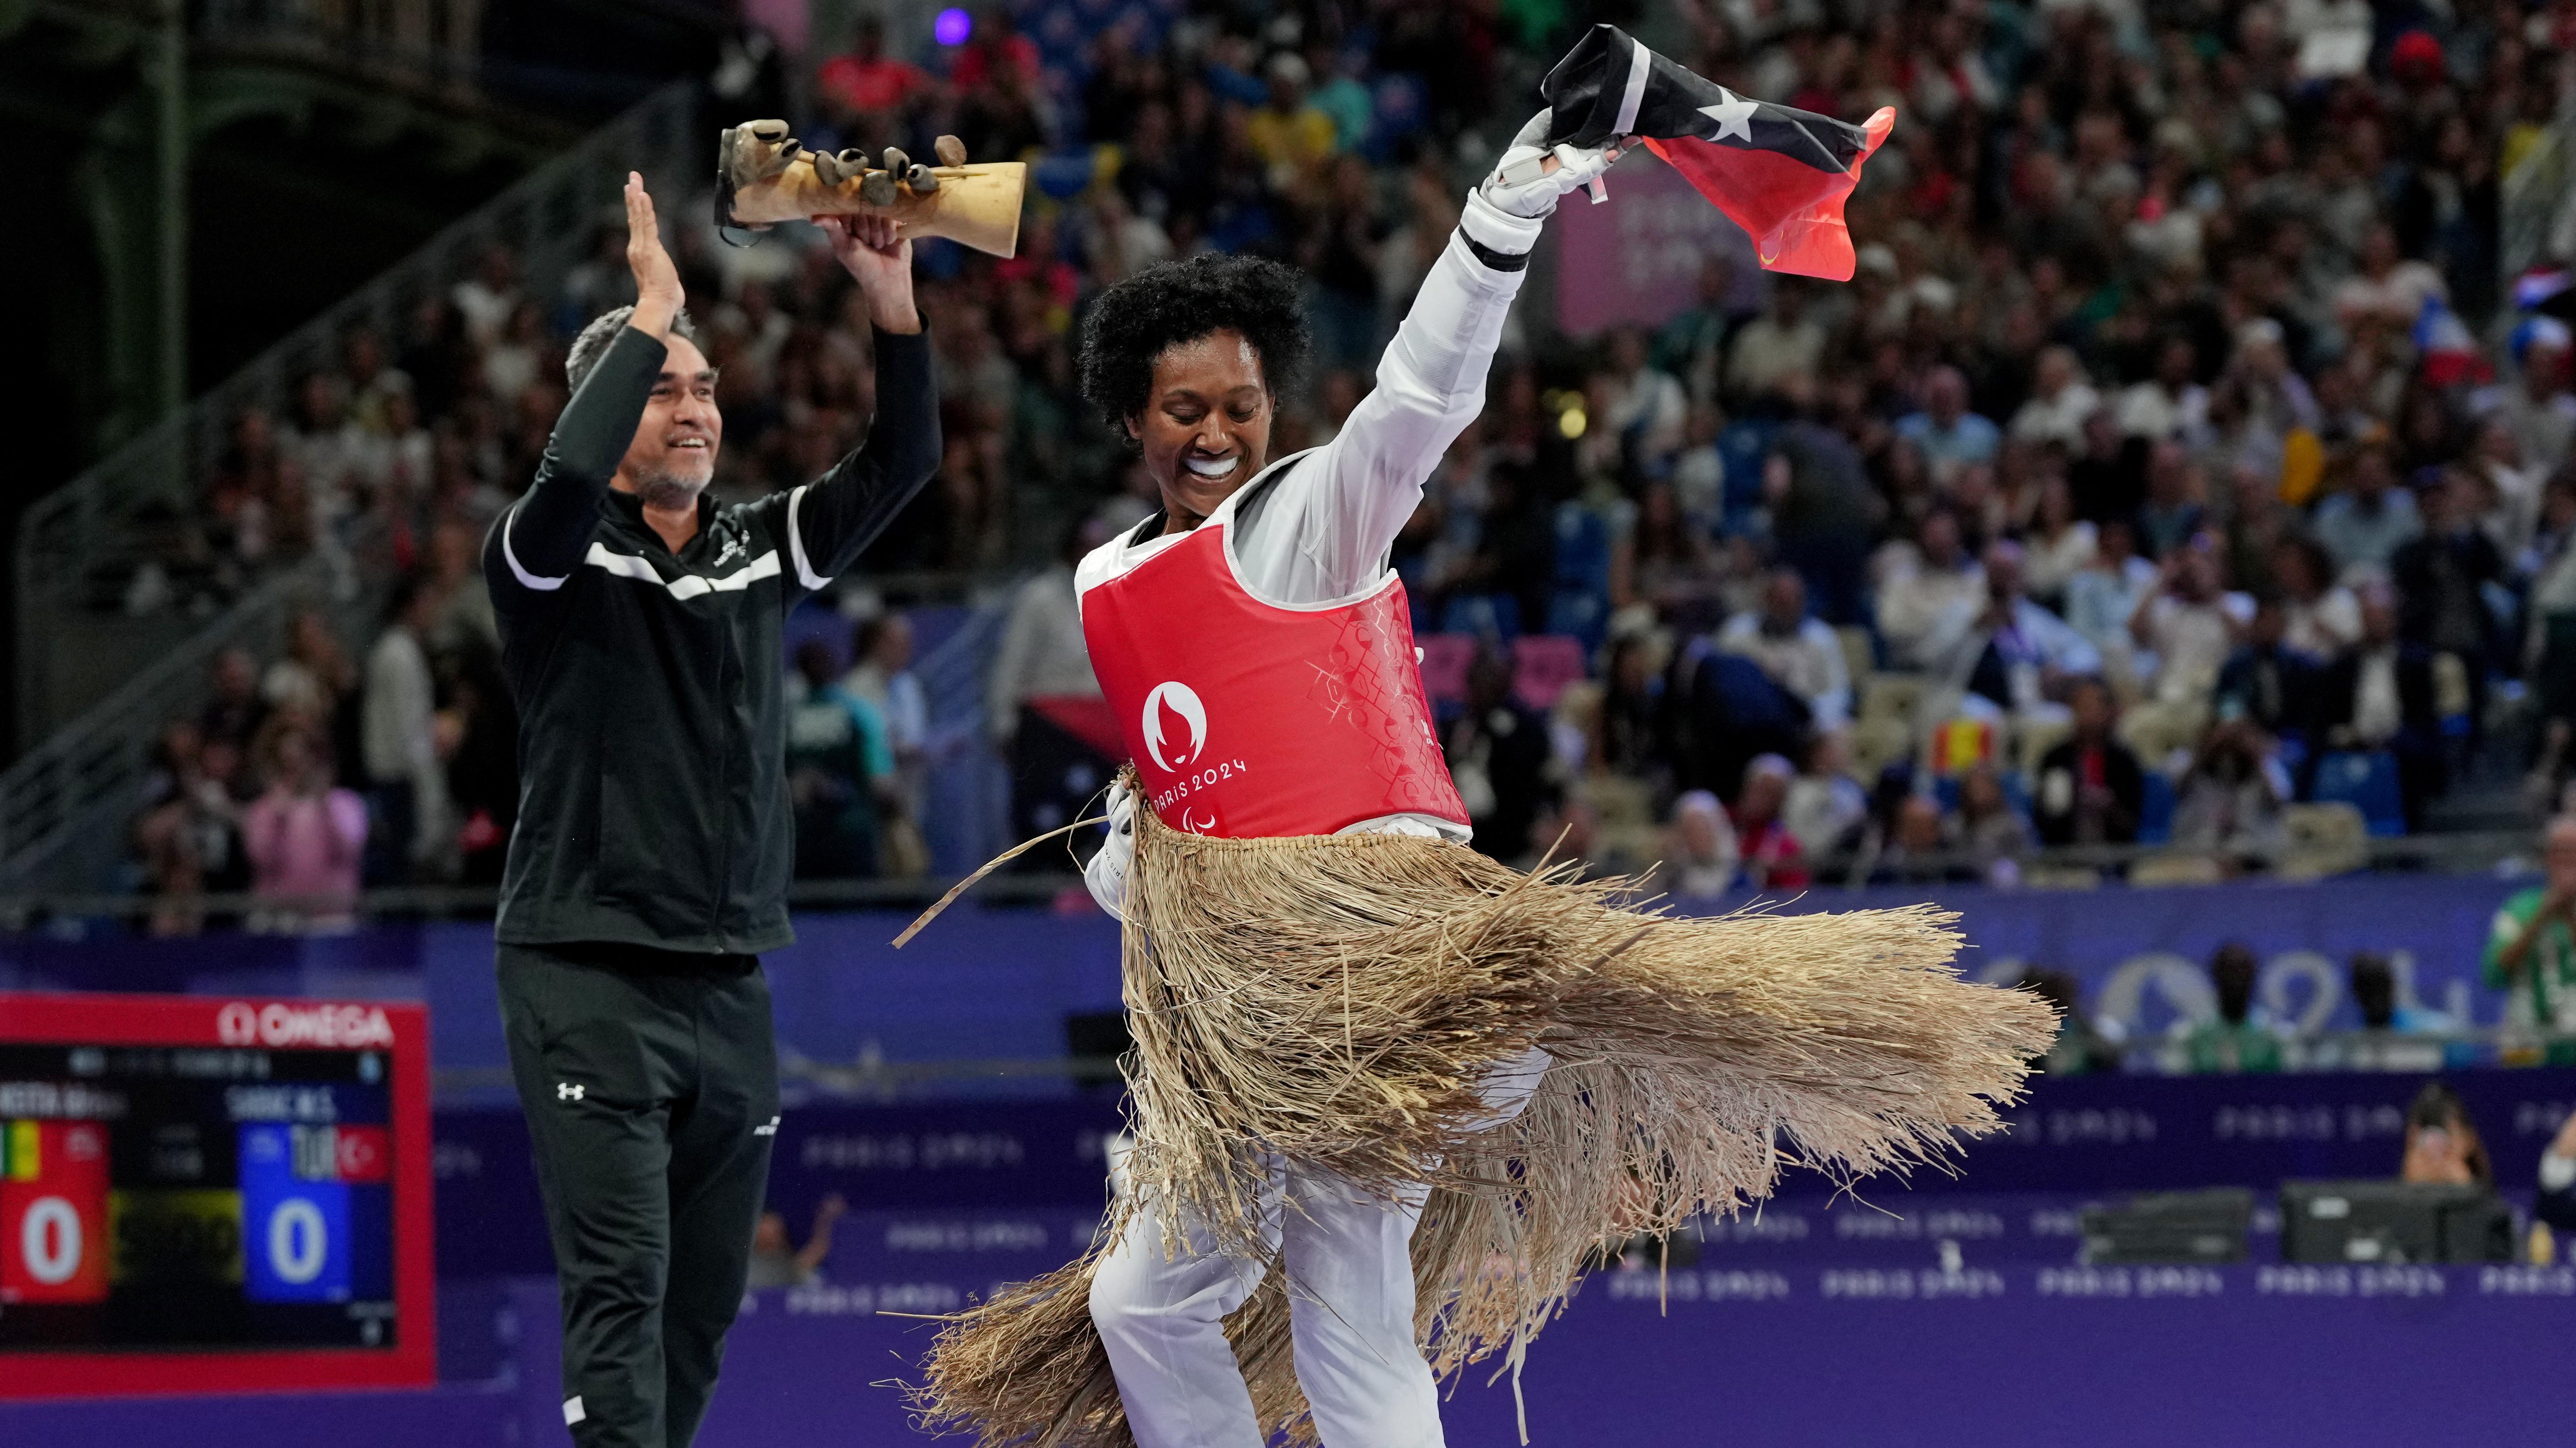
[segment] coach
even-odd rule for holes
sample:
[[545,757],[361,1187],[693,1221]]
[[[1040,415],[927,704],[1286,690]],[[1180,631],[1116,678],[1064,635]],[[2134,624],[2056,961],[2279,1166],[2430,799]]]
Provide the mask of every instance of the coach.
[[521,809],[509,851],[496,932],[500,994],[514,1074],[531,1130],[563,1298],[565,1419],[581,1448],[686,1448],[700,1424],[743,1289],[780,1107],[769,995],[757,956],[793,940],[783,894],[791,873],[792,823],[783,765],[782,628],[788,609],[846,567],[929,478],[941,453],[931,361],[912,293],[909,246],[884,219],[851,217],[825,226],[873,319],[878,413],[864,445],[816,482],[748,504],[721,508],[704,497],[723,435],[712,368],[682,330],[682,289],[639,176],[625,188],[637,303],[592,322],[570,349],[572,390],[531,488],[492,527],[483,555],[520,722]]

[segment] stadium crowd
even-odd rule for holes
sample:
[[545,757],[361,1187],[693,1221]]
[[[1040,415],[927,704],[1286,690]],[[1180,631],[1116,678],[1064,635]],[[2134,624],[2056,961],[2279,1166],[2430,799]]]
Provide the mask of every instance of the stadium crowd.
[[[2576,406],[2562,272],[2498,278],[2500,176],[2554,119],[2576,57],[2576,13],[2497,0],[2089,1],[1690,0],[1574,9],[1541,1],[1092,8],[1058,0],[980,12],[965,42],[898,57],[874,28],[803,74],[805,143],[908,149],[953,132],[980,158],[1032,157],[1035,185],[1012,260],[924,245],[922,298],[940,356],[946,451],[939,477],[862,565],[880,596],[902,601],[942,578],[1036,572],[1013,609],[985,708],[1027,804],[1095,788],[1101,767],[1022,726],[1048,698],[1094,692],[1061,608],[1069,556],[1150,508],[1118,437],[1075,397],[1071,346],[1088,300],[1135,269],[1202,248],[1261,250],[1311,277],[1318,366],[1284,408],[1273,455],[1325,440],[1356,402],[1472,179],[1534,104],[1535,80],[1589,20],[1608,19],[1741,92],[1853,119],[1894,104],[1900,121],[1848,206],[1859,271],[1848,286],[1759,273],[1715,255],[1663,324],[1568,338],[1525,300],[1487,393],[1398,547],[1453,767],[1485,848],[1517,858],[1555,845],[1620,870],[1655,863],[1682,899],[1833,878],[2012,880],[2041,846],[2165,841],[2220,872],[2259,866],[2317,800],[2384,833],[2419,826],[2463,762],[2525,747],[2542,798],[2576,765]],[[391,338],[351,334],[339,368],[305,379],[290,415],[244,414],[186,535],[133,603],[157,607],[315,549],[402,575],[384,632],[353,653],[316,617],[274,664],[228,657],[206,718],[173,724],[136,839],[150,886],[180,895],[214,880],[488,879],[509,825],[509,733],[473,551],[481,531],[529,477],[561,402],[564,341],[625,286],[619,234],[603,226],[594,258],[537,296],[500,248]],[[727,421],[718,488],[745,497],[809,479],[856,442],[869,416],[867,330],[827,253],[787,235],[743,250],[696,226],[675,241]],[[814,718],[810,845],[835,874],[916,870],[920,722],[886,692],[900,661],[838,681],[853,655],[800,661]]]

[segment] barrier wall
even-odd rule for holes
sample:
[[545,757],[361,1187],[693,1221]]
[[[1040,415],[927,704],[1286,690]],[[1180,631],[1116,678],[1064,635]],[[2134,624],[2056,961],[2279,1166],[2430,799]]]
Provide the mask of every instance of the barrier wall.
[[[2393,953],[2415,999],[2486,1026],[2500,1019],[2503,998],[2477,982],[2477,957],[2496,906],[2515,886],[2483,877],[2369,876],[2301,886],[2266,884],[2060,892],[1943,888],[1936,898],[1961,913],[1970,945],[1961,966],[1982,979],[2012,979],[2026,962],[2070,969],[2083,981],[2088,1007],[2148,1036],[2206,1004],[2205,961],[2224,940],[2244,940],[2264,959],[2263,998],[2275,1018],[2312,1025],[2358,1025],[2341,983],[2350,953],[2361,948]],[[1117,1008],[1117,929],[1103,914],[978,907],[970,900],[953,908],[902,952],[889,946],[909,914],[869,912],[799,916],[800,943],[769,957],[782,1050],[813,1060],[840,1063],[873,1055],[894,1062],[1052,1057],[1065,1054],[1064,1015]],[[79,940],[27,934],[0,938],[0,988],[293,993],[338,997],[428,999],[439,1067],[495,1069],[504,1064],[486,923],[430,923],[320,938],[213,935],[169,941],[100,933]],[[1909,903],[1926,897],[1921,888],[1813,892],[1776,907],[1793,912]]]
[[[2006,1132],[1968,1147],[1948,1170],[1871,1178],[1837,1203],[1833,1186],[1816,1173],[1791,1173],[1762,1217],[1772,1228],[1744,1227],[1743,1241],[1852,1247],[1888,1241],[1920,1254],[1923,1230],[1892,1224],[1921,1211],[1969,1211],[1962,1195],[2055,1194],[2056,1216],[2006,1214],[1992,1225],[1933,1231],[2026,1261],[2064,1265],[2074,1260],[2073,1210],[2088,1195],[2235,1184],[2270,1191],[2284,1179],[2394,1177],[2402,1154],[2404,1108],[2425,1077],[2392,1073],[2264,1076],[2039,1078]],[[837,1192],[858,1212],[1068,1214],[1086,1225],[1066,1241],[1051,1229],[1037,1238],[1031,1272],[1052,1268],[1086,1235],[1104,1200],[1102,1138],[1122,1125],[1115,1094],[1060,1098],[872,1106],[789,1103],[777,1137],[768,1199],[800,1229],[823,1196]],[[434,1121],[439,1273],[449,1279],[551,1271],[523,1118],[515,1106],[441,1110]],[[2534,1186],[2538,1156],[2576,1101],[2576,1069],[2461,1072],[2451,1077],[2488,1145],[2503,1190],[2528,1193]]]

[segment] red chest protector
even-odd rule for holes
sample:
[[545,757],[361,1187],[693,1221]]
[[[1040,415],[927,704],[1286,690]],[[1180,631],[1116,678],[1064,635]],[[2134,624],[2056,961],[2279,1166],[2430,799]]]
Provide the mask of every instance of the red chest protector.
[[1404,588],[1396,577],[1354,601],[1312,608],[1287,608],[1254,598],[1237,577],[1225,550],[1226,525],[1211,521],[1126,573],[1081,595],[1082,621],[1094,671],[1118,720],[1150,807],[1171,827],[1229,839],[1332,834],[1352,824],[1393,814],[1414,813],[1468,823],[1434,733],[1420,677]]

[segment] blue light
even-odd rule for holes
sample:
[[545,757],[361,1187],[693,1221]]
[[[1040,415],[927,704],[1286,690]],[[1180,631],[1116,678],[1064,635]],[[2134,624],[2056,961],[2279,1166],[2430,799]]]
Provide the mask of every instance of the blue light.
[[940,11],[934,19],[933,33],[936,43],[945,46],[960,46],[968,40],[972,31],[972,19],[966,10],[952,7]]

